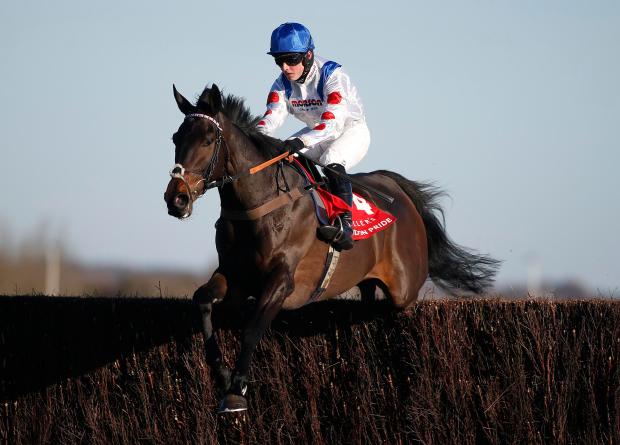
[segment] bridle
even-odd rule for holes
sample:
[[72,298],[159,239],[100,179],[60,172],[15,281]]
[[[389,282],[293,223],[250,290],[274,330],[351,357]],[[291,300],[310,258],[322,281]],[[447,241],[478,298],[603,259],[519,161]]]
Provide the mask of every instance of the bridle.
[[[224,165],[224,174],[220,180],[210,181],[218,161],[220,152],[223,145],[225,146],[225,153],[227,160],[229,156],[228,149],[223,137],[223,130],[218,121],[214,118],[205,114],[196,113],[186,114],[185,119],[198,118],[206,119],[212,123],[215,128],[216,135],[215,148],[210,160],[204,171],[187,170],[181,163],[176,163],[170,173],[171,178],[181,180],[186,187],[190,196],[190,212],[193,200],[197,199],[202,196],[209,188],[220,187],[225,183],[231,181],[227,179],[231,177],[226,173],[226,165]],[[203,178],[198,182],[203,182],[206,184],[201,191],[196,190],[192,190],[189,183],[185,177],[185,172],[199,175]]]
[[[229,148],[224,139],[222,126],[216,119],[208,115],[199,113],[186,114],[184,121],[191,118],[200,118],[208,120],[215,127],[216,133],[215,149],[207,166],[204,171],[199,171],[186,169],[182,164],[176,163],[170,173],[171,178],[181,180],[188,190],[189,200],[189,212],[192,213],[193,201],[199,198],[206,193],[206,191],[215,187],[220,188],[226,184],[247,176],[251,175],[289,156],[289,152],[285,152],[263,163],[231,176],[227,170],[227,165],[230,157]],[[200,182],[206,183],[201,191],[193,190],[185,177],[186,172],[201,176]],[[218,179],[212,179],[212,176],[218,163],[221,148],[225,146],[224,151],[225,157],[222,176]]]

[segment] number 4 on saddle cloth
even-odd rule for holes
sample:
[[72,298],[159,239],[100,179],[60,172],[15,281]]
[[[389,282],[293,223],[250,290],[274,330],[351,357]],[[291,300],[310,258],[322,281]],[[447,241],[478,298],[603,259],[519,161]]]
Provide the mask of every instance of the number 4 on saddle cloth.
[[[392,225],[397,220],[394,216],[380,209],[373,204],[354,192],[353,195],[353,204],[350,209],[352,213],[353,239],[358,240],[368,238]],[[329,225],[337,218],[339,214],[349,209],[349,207],[342,199],[323,188],[315,187],[311,195],[315,204],[316,214],[319,221],[322,226]],[[315,166],[309,163],[305,165],[297,158],[290,164],[303,175],[309,185],[317,186],[317,180],[320,176]]]

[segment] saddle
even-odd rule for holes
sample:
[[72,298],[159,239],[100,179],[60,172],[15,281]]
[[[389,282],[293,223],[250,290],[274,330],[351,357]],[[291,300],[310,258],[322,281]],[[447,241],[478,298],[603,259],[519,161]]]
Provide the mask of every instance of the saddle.
[[329,188],[329,181],[319,171],[315,164],[305,158],[295,157],[293,161],[289,165],[295,169],[300,174],[304,180],[305,188],[309,190],[315,206],[315,212],[320,226],[325,226],[330,225],[331,218],[336,217],[334,209],[322,198],[321,193],[328,193],[338,199],[338,197],[332,194]]

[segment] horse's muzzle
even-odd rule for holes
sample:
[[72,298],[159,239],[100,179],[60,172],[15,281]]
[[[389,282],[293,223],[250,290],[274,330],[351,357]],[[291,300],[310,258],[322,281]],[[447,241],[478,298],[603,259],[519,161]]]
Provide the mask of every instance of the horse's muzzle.
[[177,193],[170,199],[165,198],[167,204],[168,210],[168,214],[177,218],[183,219],[189,217],[191,214],[190,198],[188,194],[184,193]]

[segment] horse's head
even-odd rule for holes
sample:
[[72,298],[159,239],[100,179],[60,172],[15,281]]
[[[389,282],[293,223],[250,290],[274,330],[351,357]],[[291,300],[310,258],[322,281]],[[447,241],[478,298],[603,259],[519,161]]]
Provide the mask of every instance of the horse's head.
[[207,95],[203,94],[196,104],[192,104],[173,87],[174,96],[178,106],[185,116],[184,120],[172,138],[175,146],[175,165],[170,173],[171,177],[164,195],[169,214],[181,219],[191,216],[194,201],[206,191],[207,183],[224,175],[218,170],[223,170],[224,154],[226,149],[221,125],[217,118],[218,114],[222,109],[222,96],[217,86],[213,84]]

